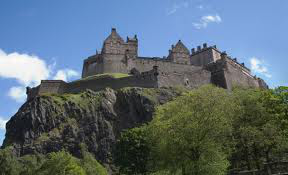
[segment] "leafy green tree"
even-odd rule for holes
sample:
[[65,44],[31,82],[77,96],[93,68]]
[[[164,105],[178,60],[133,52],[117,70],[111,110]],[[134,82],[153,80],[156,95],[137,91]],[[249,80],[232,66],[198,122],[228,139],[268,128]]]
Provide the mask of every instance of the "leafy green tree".
[[120,167],[119,168],[119,172],[122,174],[134,175],[135,174],[146,174],[148,171],[148,164],[150,153],[150,149],[148,143],[147,132],[145,131],[146,127],[141,127],[139,128],[135,128],[127,130],[121,133],[121,138],[117,141],[115,155],[115,164]]
[[35,174],[35,173],[41,166],[45,160],[45,156],[43,155],[38,154],[34,155],[26,155],[22,157],[18,158],[18,162],[22,165],[22,169],[20,173],[20,175],[31,175]]
[[230,152],[230,148],[232,144],[230,136],[232,131],[232,119],[237,109],[234,104],[230,94],[226,90],[208,85],[210,86],[204,86],[190,92],[183,96],[177,98],[173,101],[163,105],[157,109],[155,117],[149,126],[149,134],[151,138],[152,154],[158,170],[164,170],[168,171],[172,174],[195,175],[221,175],[226,173],[226,170],[229,165],[227,158]]
[[12,147],[7,147],[9,148],[1,149],[0,152],[0,175],[18,175],[21,171],[21,165],[18,161],[16,157],[13,153],[13,151]]
[[60,151],[60,152],[48,154],[47,159],[40,168],[40,169],[37,170],[35,174],[44,175],[86,175],[85,171],[84,170],[80,165],[80,161],[75,158],[68,153],[64,151]]
[[236,102],[240,109],[238,113],[234,116],[233,123],[233,133],[236,143],[235,150],[231,158],[232,166],[234,168],[241,168],[246,167],[246,169],[263,169],[264,162],[270,162],[280,157],[287,148],[287,141],[288,117],[286,112],[287,108],[287,101],[285,102],[285,98],[282,98],[282,93],[280,89],[275,91],[271,90],[247,89],[234,89],[233,95]]
[[80,144],[82,157],[81,162],[81,166],[85,171],[87,175],[107,175],[108,173],[106,169],[97,161],[91,153],[89,153],[85,144]]

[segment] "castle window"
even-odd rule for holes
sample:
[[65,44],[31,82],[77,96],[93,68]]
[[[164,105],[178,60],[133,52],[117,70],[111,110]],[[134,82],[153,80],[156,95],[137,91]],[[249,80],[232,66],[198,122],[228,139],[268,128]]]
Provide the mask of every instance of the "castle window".
[[189,86],[189,80],[187,79],[185,79],[185,86]]

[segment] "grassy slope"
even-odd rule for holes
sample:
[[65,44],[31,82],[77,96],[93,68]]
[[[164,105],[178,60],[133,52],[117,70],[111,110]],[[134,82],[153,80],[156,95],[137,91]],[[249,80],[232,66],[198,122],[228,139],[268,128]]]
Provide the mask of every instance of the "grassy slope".
[[85,81],[89,80],[98,79],[109,77],[117,79],[120,78],[128,77],[132,75],[121,73],[105,73],[103,74],[99,74],[86,77],[79,80],[77,80],[74,82],[81,81]]

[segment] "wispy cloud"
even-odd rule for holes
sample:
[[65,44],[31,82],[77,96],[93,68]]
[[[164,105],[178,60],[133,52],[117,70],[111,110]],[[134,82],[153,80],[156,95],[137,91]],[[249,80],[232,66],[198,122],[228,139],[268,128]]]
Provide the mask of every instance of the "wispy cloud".
[[7,120],[6,120],[2,117],[0,117],[0,130],[5,130],[6,126]]
[[272,76],[269,72],[267,67],[264,61],[259,59],[255,57],[253,57],[250,59],[250,63],[252,72],[261,74],[268,78],[271,78]]
[[26,95],[26,86],[30,86],[33,87],[39,85],[41,81],[47,79],[55,77],[66,81],[70,78],[79,74],[75,71],[70,69],[66,69],[57,71],[56,75],[53,75],[53,68],[55,64],[49,65],[42,59],[35,55],[23,54],[15,52],[9,54],[0,49],[0,78],[13,79],[17,81],[18,85],[10,88],[8,95],[10,97],[17,102],[21,103],[25,101]]
[[74,70],[70,69],[64,69],[62,70],[58,70],[54,78],[52,79],[59,80],[67,81],[71,78],[74,77],[78,77],[79,75],[79,73]]
[[219,15],[215,14],[217,15],[212,15],[202,16],[199,22],[195,23],[193,23],[193,25],[196,29],[200,29],[207,28],[208,24],[211,23],[220,23],[222,22],[222,18]]
[[181,2],[173,4],[173,5],[172,7],[167,9],[166,14],[169,15],[175,14],[177,11],[183,8],[188,8],[189,6],[189,1],[183,1],[185,2]]
[[17,102],[20,103],[24,102],[26,98],[26,90],[25,86],[14,86],[10,88],[8,94],[8,96]]

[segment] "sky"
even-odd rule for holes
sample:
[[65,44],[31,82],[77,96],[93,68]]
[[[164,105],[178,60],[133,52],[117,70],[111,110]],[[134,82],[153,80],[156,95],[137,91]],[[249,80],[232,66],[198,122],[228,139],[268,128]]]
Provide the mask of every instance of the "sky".
[[18,110],[26,100],[26,86],[35,87],[44,79],[59,79],[70,81],[80,78],[83,60],[89,56],[96,53],[96,49],[101,50],[103,40],[110,34],[112,26],[117,28],[118,33],[124,38],[137,34],[139,42],[139,56],[167,56],[172,44],[181,39],[190,50],[202,44],[215,45],[222,51],[226,51],[232,58],[237,57],[239,62],[244,62],[246,66],[250,68],[253,74],[264,79],[272,89],[278,86],[288,86],[288,60],[287,56],[288,46],[288,22],[287,18],[288,0],[282,0],[120,0],[24,0],[0,0],[0,145],[5,135],[5,124]]

